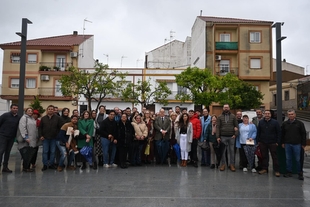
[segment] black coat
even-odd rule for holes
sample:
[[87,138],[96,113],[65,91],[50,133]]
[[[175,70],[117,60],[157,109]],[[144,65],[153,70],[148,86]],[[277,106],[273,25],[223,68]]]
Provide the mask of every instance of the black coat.
[[130,145],[133,139],[134,133],[134,129],[130,121],[128,119],[125,123],[125,124],[120,120],[118,123],[118,145],[121,146],[126,146]]

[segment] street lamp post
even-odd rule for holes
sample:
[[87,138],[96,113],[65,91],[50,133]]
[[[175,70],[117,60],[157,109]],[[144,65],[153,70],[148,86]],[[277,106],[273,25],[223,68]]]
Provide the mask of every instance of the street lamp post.
[[106,56],[107,60],[107,64],[108,66],[109,56],[108,54],[104,54],[102,55]]
[[122,68],[122,63],[124,58],[128,58],[126,56],[122,56],[121,59],[121,63],[120,67]]
[[26,18],[23,18],[22,21],[22,32],[17,32],[15,33],[21,37],[21,44],[20,63],[20,68],[19,87],[18,106],[18,115],[21,116],[23,115],[24,107],[24,87],[25,83],[26,57],[26,51],[27,33],[27,24],[32,24],[32,22]]
[[281,58],[282,48],[281,41],[285,39],[287,37],[281,37],[281,26],[283,26],[284,22],[277,22],[272,25],[273,28],[276,28],[276,72],[277,90],[277,94],[276,98],[277,104],[277,120],[279,123],[281,127],[282,124],[282,56]]

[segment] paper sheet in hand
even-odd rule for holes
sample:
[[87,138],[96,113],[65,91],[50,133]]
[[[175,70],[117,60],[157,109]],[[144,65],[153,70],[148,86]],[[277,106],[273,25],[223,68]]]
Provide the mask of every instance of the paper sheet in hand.
[[250,141],[248,138],[246,141],[246,145],[254,145],[254,140]]

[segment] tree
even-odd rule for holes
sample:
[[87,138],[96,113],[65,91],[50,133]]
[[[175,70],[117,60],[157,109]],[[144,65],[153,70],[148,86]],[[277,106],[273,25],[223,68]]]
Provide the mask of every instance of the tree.
[[43,114],[45,111],[46,110],[42,107],[41,102],[38,97],[39,96],[34,96],[34,100],[31,102],[29,106],[35,110],[38,110],[40,114]]
[[168,87],[166,83],[167,82],[157,82],[153,88],[151,82],[150,84],[151,80],[150,78],[146,81],[147,80],[142,81],[139,79],[136,84],[132,83],[128,83],[126,88],[121,92],[122,96],[122,100],[134,103],[135,104],[140,104],[146,107],[149,105],[156,103],[159,103],[167,106],[168,102],[167,98],[170,94],[171,96],[171,91]]
[[191,100],[196,104],[201,104],[207,106],[211,105],[212,102],[220,103],[222,104],[226,103],[230,104],[231,108],[254,108],[259,106],[263,97],[264,96],[251,85],[241,80],[236,76],[229,73],[224,76],[213,75],[210,69],[189,68],[178,75],[176,75],[176,83],[180,86],[184,87],[190,91],[190,93],[182,92],[184,93],[179,93],[176,97],[176,99],[184,101]]
[[103,100],[107,95],[118,96],[118,89],[121,88],[124,83],[124,74],[114,69],[109,69],[108,65],[104,65],[99,63],[97,63],[95,67],[94,72],[91,73],[85,70],[80,70],[74,67],[71,67],[67,70],[71,73],[68,75],[64,75],[60,78],[59,82],[61,83],[61,90],[64,95],[69,96],[75,96],[80,97],[82,94],[87,99],[89,112],[92,110],[91,104],[93,100],[97,101],[96,111],[100,105]]

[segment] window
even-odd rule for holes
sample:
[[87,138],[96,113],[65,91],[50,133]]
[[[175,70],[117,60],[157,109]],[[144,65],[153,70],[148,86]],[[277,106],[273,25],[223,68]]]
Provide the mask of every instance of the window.
[[289,91],[284,91],[284,100],[287,101],[289,100]]
[[63,96],[62,92],[61,91],[61,84],[57,79],[55,82],[55,96]]
[[250,61],[250,68],[253,69],[261,69],[261,59],[259,58],[251,58]]
[[30,63],[37,63],[37,54],[28,54],[27,58],[27,62]]
[[19,78],[12,78],[11,81],[11,86],[9,87],[14,88],[19,88]]
[[260,43],[261,41],[261,33],[259,32],[250,32],[250,42],[253,43]]
[[36,79],[34,78],[27,78],[26,81],[26,88],[36,88]]
[[187,88],[182,87],[184,86],[179,86],[178,84],[177,89],[177,94],[187,94]]
[[230,61],[228,60],[221,60],[220,63],[220,72],[219,70],[220,74],[221,75],[225,75],[229,72],[230,66]]
[[11,62],[14,63],[20,63],[20,53],[12,53],[11,56]]
[[61,71],[64,71],[66,66],[66,61],[65,63],[66,59],[66,56],[64,55],[57,55],[56,58],[56,67],[60,68]]
[[230,34],[220,34],[220,42],[230,42]]

